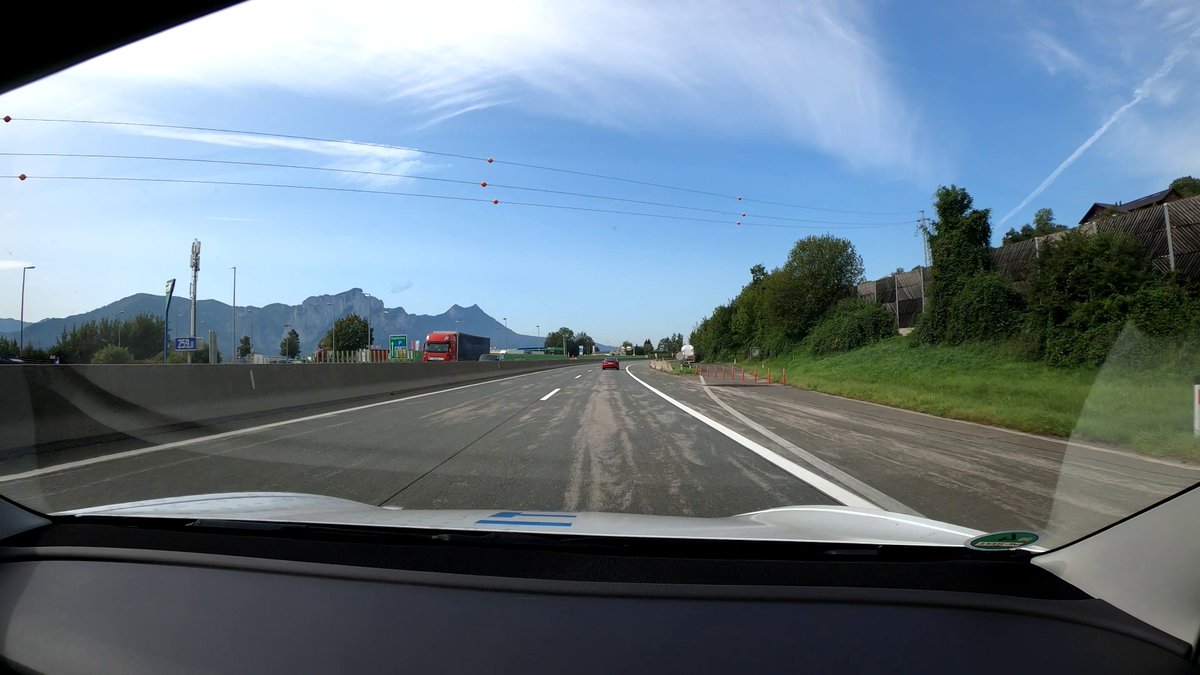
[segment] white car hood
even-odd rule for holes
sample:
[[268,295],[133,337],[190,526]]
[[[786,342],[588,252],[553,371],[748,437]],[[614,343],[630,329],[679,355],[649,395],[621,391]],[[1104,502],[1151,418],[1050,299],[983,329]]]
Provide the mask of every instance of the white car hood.
[[403,510],[381,507],[328,496],[293,493],[254,492],[195,495],[118,504],[66,511],[54,515],[118,516],[228,520],[267,522],[292,522],[486,532],[500,531],[595,536],[855,543],[936,546],[961,546],[982,532],[929,519],[879,510],[828,505],[782,507],[721,518],[697,518],[594,512],[567,512],[528,510]]

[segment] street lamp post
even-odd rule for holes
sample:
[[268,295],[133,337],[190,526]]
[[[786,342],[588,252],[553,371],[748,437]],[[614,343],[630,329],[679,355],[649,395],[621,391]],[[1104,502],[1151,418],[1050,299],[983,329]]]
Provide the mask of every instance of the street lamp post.
[[[336,328],[337,320],[335,317],[331,331],[332,335],[333,356],[336,361],[337,356],[336,341]],[[328,306],[333,307],[333,303],[331,302],[324,303]]]
[[370,350],[373,345],[370,323],[371,305],[369,300],[373,297],[371,294],[363,292],[363,295],[367,300],[366,320],[367,324],[368,350],[369,355]]
[[508,336],[507,321],[507,317],[503,317],[504,324],[505,328],[505,343],[504,341],[505,349],[506,354],[508,350]]
[[231,266],[233,274],[232,309],[232,322],[231,363],[236,362],[237,358],[237,325],[236,318],[237,314],[236,293],[237,267]]
[[22,268],[22,284],[21,291],[20,314],[19,322],[20,324],[20,348],[17,356],[24,355],[24,341],[23,337],[24,319],[24,302],[26,275],[26,271],[32,269],[36,269],[36,266],[26,266]]

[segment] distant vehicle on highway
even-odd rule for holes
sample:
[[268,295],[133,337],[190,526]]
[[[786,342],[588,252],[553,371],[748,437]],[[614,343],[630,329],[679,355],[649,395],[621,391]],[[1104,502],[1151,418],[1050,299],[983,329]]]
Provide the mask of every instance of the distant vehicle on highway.
[[490,338],[472,335],[456,331],[435,331],[427,335],[422,358],[422,362],[471,361],[477,361],[481,355],[489,354],[491,349]]
[[605,369],[619,369],[619,362],[616,358],[608,357],[602,360],[601,366],[602,370]]
[[479,361],[488,361],[499,362],[504,361],[504,355],[500,354],[488,353],[479,356]]
[[685,344],[681,349],[681,351],[676,354],[676,360],[685,365],[689,365],[695,362],[695,354],[694,347],[689,344]]

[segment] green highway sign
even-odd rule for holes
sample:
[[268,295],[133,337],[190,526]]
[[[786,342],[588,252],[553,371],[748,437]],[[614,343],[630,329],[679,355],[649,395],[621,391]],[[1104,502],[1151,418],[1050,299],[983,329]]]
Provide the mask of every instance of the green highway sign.
[[389,350],[390,358],[394,359],[398,359],[402,357],[404,352],[409,348],[407,335],[391,335],[389,338]]

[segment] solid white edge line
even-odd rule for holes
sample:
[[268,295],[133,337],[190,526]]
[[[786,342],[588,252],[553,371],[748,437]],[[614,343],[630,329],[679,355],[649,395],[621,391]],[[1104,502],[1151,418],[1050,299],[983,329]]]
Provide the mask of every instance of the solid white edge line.
[[82,467],[94,464],[121,459],[233,437],[297,423],[330,417],[363,410],[461,390],[534,375],[553,372],[558,369],[547,369],[444,389],[323,413],[200,437],[151,446],[143,448],[48,466],[19,473],[0,476],[0,483],[10,482]]
[[541,398],[540,401],[546,401],[562,389],[560,388],[556,388]]
[[692,409],[653,387],[632,373],[630,367],[624,370],[636,381],[671,404],[766,460],[822,493],[845,506],[876,509],[880,507],[864,498],[805,468],[714,420]]
[[790,441],[751,419],[719,398],[707,383],[702,375],[699,380],[709,397],[730,414],[748,426],[798,457],[803,461],[890,512],[904,513],[916,516],[923,517],[920,513],[834,466],[799,447]]

